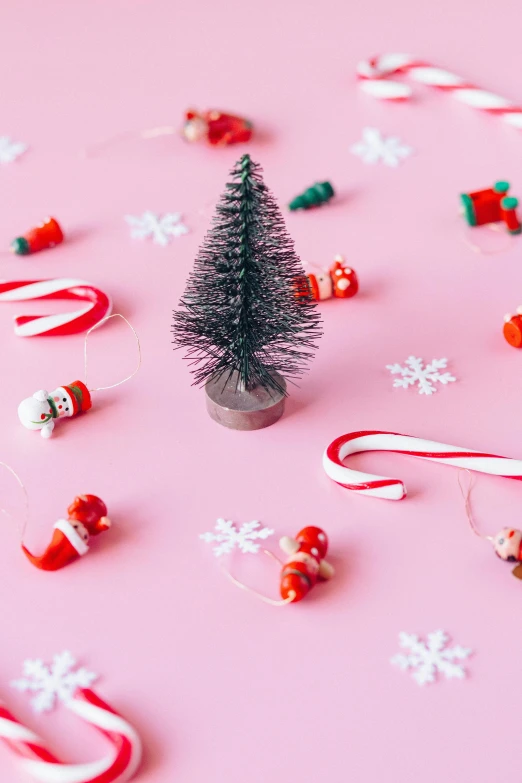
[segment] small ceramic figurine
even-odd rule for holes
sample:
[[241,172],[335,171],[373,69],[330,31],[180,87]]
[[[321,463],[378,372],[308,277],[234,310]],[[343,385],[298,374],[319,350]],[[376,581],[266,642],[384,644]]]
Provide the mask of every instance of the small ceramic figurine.
[[40,390],[34,393],[32,397],[23,400],[18,407],[18,414],[21,422],[27,429],[40,430],[42,438],[50,438],[54,428],[56,419],[74,416],[91,408],[92,403],[89,391],[83,382],[76,380],[70,385],[59,387],[50,393],[45,390]]
[[316,183],[294,198],[288,205],[291,211],[302,209],[306,210],[327,203],[335,194],[334,188],[329,181],[325,181]]
[[307,273],[308,285],[312,298],[317,301],[332,298],[350,298],[356,295],[359,288],[359,284],[357,276],[354,270],[346,264],[343,256],[338,255],[334,257],[334,262],[329,270],[319,273]]
[[510,234],[518,234],[522,232],[522,227],[517,215],[518,199],[508,195],[510,184],[505,181],[498,181],[490,188],[470,193],[460,194],[465,218],[470,226],[478,226],[492,223],[503,222]]
[[280,539],[280,547],[289,556],[282,569],[280,591],[282,598],[294,602],[302,600],[319,580],[329,580],[334,574],[334,568],[324,559],[328,549],[328,539],[323,530],[317,527],[310,526],[301,530],[294,539],[286,536]]
[[61,227],[53,217],[49,217],[25,234],[14,239],[11,244],[11,251],[18,255],[28,255],[39,251],[45,249],[51,248],[63,242],[64,236]]
[[58,520],[53,527],[53,538],[43,555],[38,557],[31,554],[23,544],[22,550],[32,564],[41,570],[55,571],[86,554],[89,549],[89,538],[109,529],[112,521],[107,517],[107,509],[105,503],[95,495],[78,495],[67,510],[68,518]]
[[185,115],[185,122],[182,132],[185,139],[190,142],[194,142],[204,139],[212,146],[222,146],[248,141],[252,138],[253,126],[249,121],[241,117],[229,114],[216,110],[209,110],[201,113],[194,110],[188,110]]

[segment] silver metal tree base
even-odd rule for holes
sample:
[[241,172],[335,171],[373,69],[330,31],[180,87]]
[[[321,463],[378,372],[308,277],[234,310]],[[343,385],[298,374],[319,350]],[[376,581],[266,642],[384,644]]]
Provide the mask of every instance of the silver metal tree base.
[[[285,397],[282,393],[259,386],[251,390],[237,390],[237,375],[235,371],[226,382],[224,377],[207,382],[205,387],[207,411],[212,418],[222,425],[232,429],[246,431],[259,429],[267,427],[277,422],[284,412],[285,404]],[[272,374],[283,389],[287,389],[283,377],[276,373]]]

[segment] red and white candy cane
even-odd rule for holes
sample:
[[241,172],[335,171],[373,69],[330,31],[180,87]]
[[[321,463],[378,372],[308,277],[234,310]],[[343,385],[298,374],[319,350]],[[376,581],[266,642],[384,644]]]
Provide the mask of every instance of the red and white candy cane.
[[0,703],[0,737],[21,760],[21,769],[35,780],[45,783],[109,783],[129,781],[137,770],[141,760],[141,742],[137,733],[129,724],[90,689],[80,689],[67,705],[69,709],[85,721],[94,726],[112,743],[113,751],[109,756],[99,761],[82,764],[66,764],[59,761],[46,747],[41,738],[23,725],[4,706]]
[[111,312],[112,304],[110,298],[101,290],[86,281],[69,278],[55,278],[57,279],[17,281],[0,281],[0,302],[9,302],[42,299],[73,300],[87,303],[79,309],[66,313],[60,313],[49,315],[24,315],[15,317],[15,334],[25,337],[39,335],[54,336],[69,335],[86,331],[96,325]]
[[356,73],[361,81],[361,88],[367,93],[379,99],[396,100],[408,99],[412,93],[411,86],[388,78],[398,75],[405,75],[416,81],[439,89],[452,94],[456,99],[470,106],[499,116],[507,123],[518,128],[522,128],[522,108],[500,96],[485,90],[457,75],[406,54],[387,54],[359,62]]
[[330,443],[323,456],[323,466],[328,476],[342,486],[359,494],[394,500],[399,500],[406,495],[406,488],[401,480],[366,473],[348,468],[343,464],[343,459],[352,454],[370,451],[385,451],[408,455],[431,461],[443,463],[484,473],[515,479],[522,480],[522,461],[435,442],[396,433],[377,431],[359,431],[342,435]]

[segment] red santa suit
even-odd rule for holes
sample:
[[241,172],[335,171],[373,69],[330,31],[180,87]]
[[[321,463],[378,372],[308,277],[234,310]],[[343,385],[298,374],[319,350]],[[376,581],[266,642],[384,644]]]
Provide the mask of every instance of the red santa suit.
[[110,519],[106,516],[107,508],[101,499],[92,495],[82,495],[76,497],[68,510],[69,519],[60,519],[54,524],[52,541],[42,556],[34,556],[22,543],[22,550],[31,563],[41,570],[55,571],[84,555],[89,551],[89,538],[109,529],[111,525]]

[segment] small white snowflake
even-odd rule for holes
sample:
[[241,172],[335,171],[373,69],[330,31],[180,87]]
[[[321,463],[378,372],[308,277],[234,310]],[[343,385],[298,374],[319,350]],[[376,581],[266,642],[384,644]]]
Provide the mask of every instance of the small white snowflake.
[[406,654],[398,653],[390,659],[391,664],[397,666],[403,671],[410,669],[415,669],[412,675],[413,679],[420,685],[436,682],[438,672],[447,679],[463,679],[467,675],[463,664],[456,663],[456,661],[463,661],[472,654],[472,650],[458,645],[451,647],[446,646],[449,639],[448,634],[441,630],[427,634],[427,643],[420,639],[417,635],[404,632],[399,633],[399,646],[410,652]]
[[53,656],[53,662],[49,667],[44,664],[42,660],[26,660],[23,665],[23,678],[11,682],[11,686],[22,692],[30,691],[37,694],[31,701],[34,711],[40,713],[52,710],[57,700],[67,702],[71,699],[78,688],[88,688],[99,676],[82,667],[74,670],[76,660],[68,650]]
[[215,556],[219,557],[223,555],[228,554],[237,546],[242,553],[257,553],[261,545],[253,542],[260,539],[265,539],[274,534],[274,530],[265,527],[260,529],[260,521],[254,521],[243,523],[239,529],[230,520],[218,519],[215,526],[215,532],[207,532],[202,534],[198,537],[208,543],[215,542],[218,544],[213,549]]
[[14,142],[7,136],[0,136],[0,164],[8,164],[14,161],[26,151],[28,147],[27,145],[21,142]]
[[164,247],[168,245],[171,237],[178,237],[188,233],[189,229],[181,220],[181,213],[167,213],[162,216],[157,215],[149,211],[145,211],[141,216],[133,216],[129,215],[125,216],[125,220],[131,227],[131,237],[141,239],[152,237],[154,243],[158,244]]
[[362,140],[351,147],[351,152],[355,155],[361,158],[364,163],[369,164],[375,164],[381,161],[386,165],[392,167],[397,167],[402,159],[412,155],[413,149],[405,144],[397,137],[390,137],[384,138],[378,129],[368,127],[363,129],[362,136]]
[[399,374],[403,377],[394,379],[393,386],[399,388],[407,388],[418,383],[418,388],[419,394],[431,395],[438,390],[434,384],[437,382],[443,385],[456,381],[456,378],[448,372],[440,373],[439,370],[447,367],[448,360],[446,358],[440,359],[433,359],[428,365],[424,366],[424,360],[411,356],[405,360],[405,367],[398,364],[387,365],[386,368],[393,374]]

